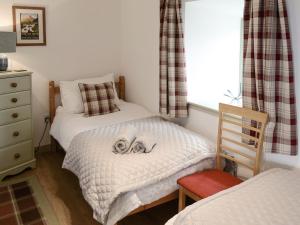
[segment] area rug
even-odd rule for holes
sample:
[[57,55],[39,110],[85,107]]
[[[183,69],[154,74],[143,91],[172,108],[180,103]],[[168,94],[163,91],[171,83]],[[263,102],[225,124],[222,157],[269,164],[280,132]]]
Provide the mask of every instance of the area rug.
[[0,183],[0,224],[7,225],[59,225],[57,218],[40,185],[37,178],[34,176],[24,179],[11,182]]

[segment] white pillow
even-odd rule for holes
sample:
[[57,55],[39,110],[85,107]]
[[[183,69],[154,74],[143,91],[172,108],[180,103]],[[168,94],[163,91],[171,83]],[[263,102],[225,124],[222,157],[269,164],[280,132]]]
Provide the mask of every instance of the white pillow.
[[63,107],[69,112],[74,113],[83,113],[84,109],[84,108],[81,95],[80,90],[78,86],[79,83],[92,84],[98,84],[108,82],[113,82],[114,86],[114,90],[116,98],[115,101],[118,106],[120,103],[117,93],[114,80],[114,74],[112,73],[113,74],[108,74],[104,76],[100,77],[83,79],[71,81],[60,81],[60,87],[61,99]]

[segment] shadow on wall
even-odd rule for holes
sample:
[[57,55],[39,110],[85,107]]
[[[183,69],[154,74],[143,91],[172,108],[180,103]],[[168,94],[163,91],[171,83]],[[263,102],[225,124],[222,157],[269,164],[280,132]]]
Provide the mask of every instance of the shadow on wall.
[[[43,75],[43,73],[35,69],[25,66],[27,64],[22,62],[22,58],[26,58],[26,55],[17,53],[12,54],[8,55],[10,63],[10,68],[17,69],[24,69],[33,72],[32,77],[32,94],[33,120],[34,142],[35,146],[37,146],[43,132],[44,128],[44,118],[49,115],[48,105],[48,101],[45,101],[45,99],[48,99],[48,81],[47,77]],[[41,145],[47,145],[50,141],[49,135],[46,135]]]

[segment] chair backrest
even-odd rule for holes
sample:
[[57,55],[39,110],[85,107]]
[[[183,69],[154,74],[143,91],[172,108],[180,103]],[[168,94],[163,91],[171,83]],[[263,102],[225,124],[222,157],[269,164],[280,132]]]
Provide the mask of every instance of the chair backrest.
[[265,113],[254,111],[250,109],[233,106],[220,103],[219,108],[219,123],[217,149],[217,169],[222,169],[222,158],[233,161],[234,162],[253,171],[253,175],[260,173],[260,165],[263,146],[265,129],[268,119],[268,115]]

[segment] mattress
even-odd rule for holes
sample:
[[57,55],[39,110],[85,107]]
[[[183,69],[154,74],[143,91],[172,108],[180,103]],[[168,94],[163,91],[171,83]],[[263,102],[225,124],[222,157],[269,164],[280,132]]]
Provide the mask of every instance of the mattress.
[[58,107],[56,111],[56,115],[52,125],[50,131],[51,136],[55,138],[63,148],[66,152],[67,151],[73,138],[78,134],[82,132],[95,129],[104,126],[106,126],[124,122],[136,119],[146,118],[154,115],[141,106],[131,103],[126,102],[121,100],[119,105],[120,111],[111,114],[89,117],[84,116],[84,114],[74,114],[67,111],[62,107]]
[[200,201],[187,208],[169,221],[166,225],[241,225],[293,225],[300,224],[300,174],[299,170],[292,171],[281,169],[272,169],[246,181],[239,185],[219,193],[215,195]]

